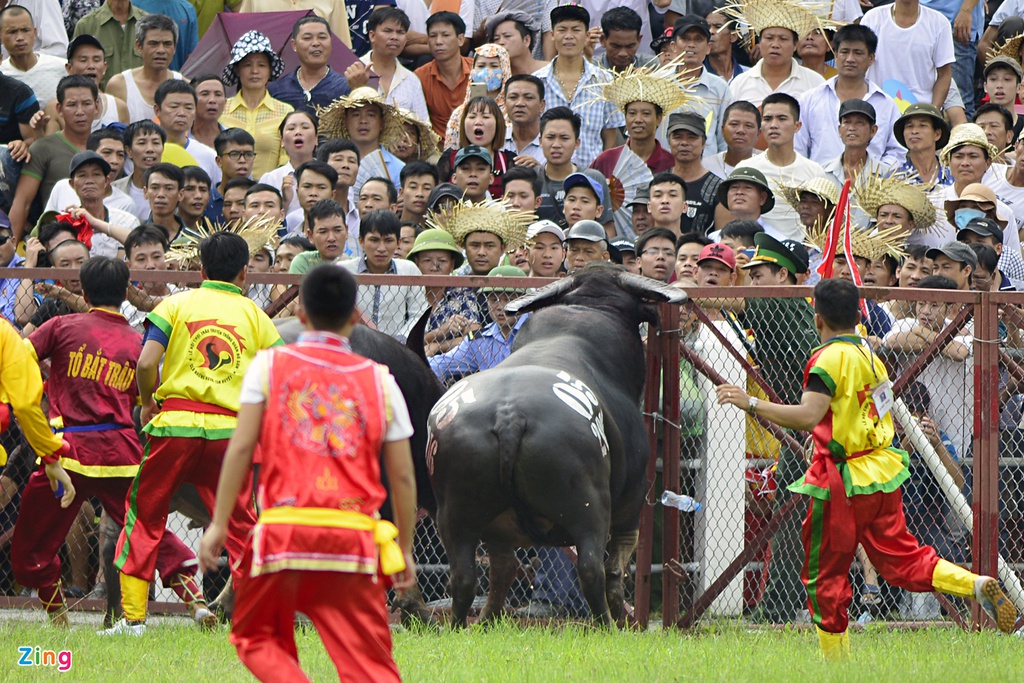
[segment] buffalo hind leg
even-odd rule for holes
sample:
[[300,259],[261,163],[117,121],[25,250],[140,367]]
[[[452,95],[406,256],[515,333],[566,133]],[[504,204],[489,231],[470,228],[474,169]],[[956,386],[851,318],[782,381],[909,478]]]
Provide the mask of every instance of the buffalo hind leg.
[[488,598],[481,614],[481,622],[495,621],[502,613],[507,596],[515,579],[518,564],[513,547],[503,543],[487,542],[487,551],[490,565],[489,576],[489,589]]
[[638,538],[638,530],[621,532],[613,532],[607,546],[607,558],[605,564],[606,592],[607,600],[611,615],[616,623],[621,622],[625,598],[624,581],[625,570],[637,544]]
[[605,547],[595,535],[591,535],[584,539],[577,541],[577,570],[579,575],[582,592],[587,602],[594,619],[603,625],[612,627],[616,624],[611,617],[606,599],[604,557]]
[[449,560],[450,576],[450,590],[452,601],[452,623],[455,628],[464,628],[467,624],[467,619],[477,590],[476,551],[479,543],[480,531],[475,528],[468,528],[467,520],[463,518],[451,518],[443,508],[439,512],[437,523],[438,531]]

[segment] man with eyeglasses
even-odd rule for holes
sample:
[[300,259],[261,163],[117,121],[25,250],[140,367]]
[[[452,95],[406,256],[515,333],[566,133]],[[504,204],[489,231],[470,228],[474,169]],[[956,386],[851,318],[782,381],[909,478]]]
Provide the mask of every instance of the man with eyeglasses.
[[221,181],[211,187],[210,199],[205,216],[214,222],[223,220],[224,206],[224,195],[227,190],[227,183],[236,178],[250,178],[255,160],[255,140],[250,133],[240,128],[229,128],[218,134],[215,140],[216,162],[222,173]]
[[675,235],[668,229],[655,227],[646,231],[637,238],[635,245],[640,274],[646,277],[668,283],[674,272],[674,263],[676,255],[675,244]]

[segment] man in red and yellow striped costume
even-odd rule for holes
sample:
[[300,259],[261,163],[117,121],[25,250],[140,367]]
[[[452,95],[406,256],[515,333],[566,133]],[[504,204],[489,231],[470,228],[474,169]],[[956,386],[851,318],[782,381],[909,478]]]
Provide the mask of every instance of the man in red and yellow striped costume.
[[[217,481],[227,444],[237,422],[238,399],[244,374],[257,351],[283,343],[270,318],[243,294],[250,249],[241,235],[221,231],[204,239],[198,247],[205,281],[199,288],[167,297],[148,315],[144,344],[137,368],[144,431],[148,436],[142,463],[130,489],[125,526],[118,541],[115,565],[121,572],[122,604],[125,618],[106,633],[140,634],[144,631],[149,583],[154,576],[157,546],[163,535],[171,497],[185,481],[193,484],[208,509],[212,511]],[[233,510],[227,550],[233,567],[238,560],[255,519],[250,486],[244,487]],[[157,387],[158,369],[163,358],[162,380]]]
[[[294,614],[299,609],[313,621],[342,680],[395,681],[400,679],[391,652],[383,575],[393,575],[396,588],[405,589],[416,583],[411,550],[415,516],[415,482],[408,438],[413,432],[404,399],[388,369],[352,352],[347,337],[360,314],[355,308],[356,283],[349,271],[323,264],[307,274],[302,284],[300,318],[308,328],[296,344],[259,354],[248,369],[242,389],[237,427],[225,455],[213,520],[203,540],[199,556],[203,567],[214,567],[228,535],[229,519],[240,489],[246,484],[257,441],[262,453],[259,492],[261,514],[246,549],[236,582],[236,599],[231,638],[244,664],[262,681],[307,680],[299,666],[294,637]],[[398,528],[377,516],[387,493],[381,481],[381,459],[388,476]]]
[[802,577],[808,596],[808,604],[826,660],[838,660],[848,655],[848,608],[853,597],[848,575],[857,545],[861,543],[880,574],[890,583],[913,592],[937,591],[964,598],[975,598],[1003,631],[1012,632],[1018,614],[995,578],[976,575],[938,557],[933,547],[921,545],[906,528],[900,486],[908,477],[908,455],[893,447],[892,389],[884,365],[856,330],[860,322],[859,291],[853,283],[829,278],[815,286],[815,320],[823,342],[810,359],[805,372],[804,390],[800,405],[782,405],[753,399],[738,387],[725,385],[718,387],[718,402],[731,404],[787,428],[813,432],[814,458],[804,477],[789,488],[812,498],[803,526],[805,556]]

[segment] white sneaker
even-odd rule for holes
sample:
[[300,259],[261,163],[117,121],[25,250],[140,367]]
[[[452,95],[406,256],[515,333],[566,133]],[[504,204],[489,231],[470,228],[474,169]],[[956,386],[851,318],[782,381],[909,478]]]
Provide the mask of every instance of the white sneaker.
[[115,623],[111,628],[103,630],[97,632],[97,635],[104,636],[122,636],[126,635],[133,636],[140,636],[144,634],[146,629],[146,622],[134,623],[129,623],[123,618]]
[[217,629],[219,621],[216,615],[206,607],[204,606],[195,608],[193,615],[194,622],[202,629],[207,630]]
[[1005,633],[1013,633],[1017,618],[1017,610],[1001,588],[998,581],[991,577],[983,576],[976,580],[974,588],[975,598],[985,611],[993,620],[1001,631]]

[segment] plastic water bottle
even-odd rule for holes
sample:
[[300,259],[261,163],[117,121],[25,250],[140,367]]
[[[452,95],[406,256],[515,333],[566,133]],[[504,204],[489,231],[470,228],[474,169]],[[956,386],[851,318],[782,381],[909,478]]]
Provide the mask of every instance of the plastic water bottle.
[[668,507],[673,507],[684,512],[698,512],[702,510],[702,505],[691,497],[686,495],[678,494],[667,490],[663,492],[660,503]]

